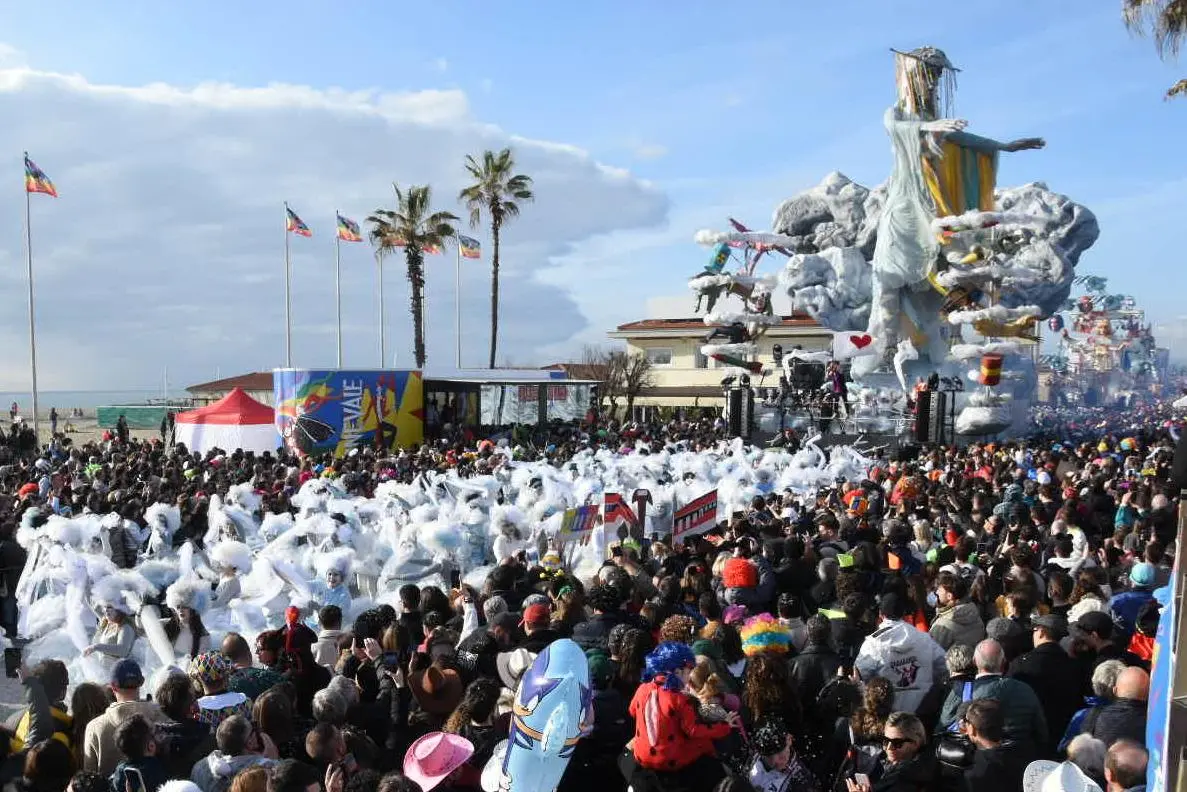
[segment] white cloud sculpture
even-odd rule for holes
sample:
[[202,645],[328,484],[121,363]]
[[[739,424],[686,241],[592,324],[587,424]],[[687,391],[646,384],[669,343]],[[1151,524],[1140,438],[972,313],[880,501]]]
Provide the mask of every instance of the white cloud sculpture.
[[[28,378],[20,152],[25,149],[59,187],[60,199],[32,196],[41,388],[118,388],[159,383],[165,366],[175,386],[283,364],[283,201],[288,201],[315,233],[313,239],[292,238],[294,364],[323,367],[334,363],[334,210],[360,221],[376,207],[392,203],[391,182],[433,184],[436,206],[467,216],[454,200],[465,180],[464,155],[514,145],[521,171],[534,176],[537,200],[505,234],[499,359],[532,360],[588,328],[573,296],[582,284],[550,285],[537,276],[558,258],[592,236],[662,224],[669,210],[666,195],[627,172],[600,164],[574,146],[522,138],[472,118],[465,93],[459,90],[357,91],[290,85],[243,87],[225,84],[114,86],[16,65],[0,69],[0,151],[8,152],[0,170],[0,320],[0,390],[22,389]],[[378,366],[376,266],[368,245],[343,245],[343,311],[346,366]],[[427,261],[428,365],[453,365],[453,258],[451,251]],[[480,228],[484,259],[463,264],[463,361],[473,367],[485,362],[489,320],[489,240]],[[388,349],[402,367],[412,365],[407,287],[400,258],[386,264]]]

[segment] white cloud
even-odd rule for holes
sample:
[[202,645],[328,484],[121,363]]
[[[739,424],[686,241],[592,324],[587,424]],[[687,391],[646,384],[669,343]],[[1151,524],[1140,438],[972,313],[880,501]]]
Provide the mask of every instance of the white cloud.
[[[134,387],[157,382],[164,365],[178,384],[207,378],[217,366],[224,374],[283,365],[283,202],[287,200],[316,234],[312,239],[291,237],[295,365],[334,364],[334,209],[361,221],[373,208],[391,203],[391,182],[433,184],[436,206],[466,215],[454,198],[464,182],[464,155],[513,144],[521,170],[535,177],[537,199],[504,234],[500,359],[536,360],[591,329],[581,281],[554,282],[545,276],[569,253],[590,238],[663,224],[668,200],[658,189],[567,144],[522,138],[472,118],[465,92],[454,90],[389,93],[281,85],[247,87],[224,84],[119,86],[93,84],[84,78],[16,67],[0,71],[0,150],[28,151],[60,189],[58,201],[35,194],[32,207],[37,288],[40,380],[43,388]],[[0,389],[26,387],[26,323],[21,218],[24,197],[15,188],[0,193],[0,299],[0,347],[13,351],[0,362]],[[367,245],[342,245],[343,326],[346,366],[377,365],[377,267]],[[428,342],[430,366],[453,363],[454,260],[449,253],[428,259]],[[484,260],[463,263],[463,346],[466,365],[485,363],[489,322],[489,239],[480,228]],[[411,348],[407,288],[400,259],[385,263],[389,349],[408,362]],[[0,160],[0,184],[20,184],[19,158]],[[609,284],[597,286],[610,299],[619,290]]]
[[667,147],[661,144],[647,143],[641,143],[633,146],[633,153],[637,159],[646,160],[654,160],[664,157],[668,152]]
[[443,57],[439,57],[434,60],[434,66],[439,72],[444,72],[448,71],[449,67],[449,61]]
[[13,68],[20,67],[25,65],[25,59],[24,54],[16,48],[2,42],[0,42],[0,68]]
[[1187,315],[1181,315],[1171,319],[1153,324],[1152,330],[1157,346],[1170,349],[1170,360],[1179,363],[1187,363]]

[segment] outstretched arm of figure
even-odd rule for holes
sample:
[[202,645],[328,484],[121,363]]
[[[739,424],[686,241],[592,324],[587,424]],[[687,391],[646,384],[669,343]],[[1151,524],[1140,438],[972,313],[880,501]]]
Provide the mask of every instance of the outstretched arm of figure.
[[961,131],[957,131],[946,135],[947,139],[959,145],[979,151],[990,152],[1000,151],[1013,152],[1027,150],[1040,149],[1045,146],[1045,141],[1041,138],[1022,138],[1007,142],[1002,142]]

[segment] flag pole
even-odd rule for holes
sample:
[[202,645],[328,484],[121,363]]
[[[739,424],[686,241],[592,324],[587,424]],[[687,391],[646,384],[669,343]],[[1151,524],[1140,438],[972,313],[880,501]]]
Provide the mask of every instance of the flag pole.
[[377,250],[376,257],[378,272],[379,314],[379,335],[380,369],[384,368],[386,359],[385,340],[385,321],[384,298],[383,265],[382,255]]
[[456,351],[455,368],[460,371],[462,366],[461,357],[461,302],[460,295],[461,281],[460,277],[461,267],[461,244],[459,239],[457,246],[457,253],[455,275],[455,323]]
[[33,430],[38,449],[40,447],[37,372],[34,301],[34,280],[32,259],[31,234],[31,199],[30,194],[26,185],[26,205],[25,219],[27,272],[28,286],[28,310],[31,374],[31,391],[33,418]]
[[285,285],[285,333],[286,355],[286,368],[292,368],[291,319],[291,273],[289,231],[288,227],[289,221],[289,207],[285,201],[284,226],[284,243]]
[[[340,234],[336,233],[335,238],[336,243],[335,260],[335,277],[336,293],[337,315],[337,366],[340,370],[342,366],[342,326],[341,303],[340,266],[340,248],[341,238]],[[337,211],[336,209],[335,225],[337,225]]]

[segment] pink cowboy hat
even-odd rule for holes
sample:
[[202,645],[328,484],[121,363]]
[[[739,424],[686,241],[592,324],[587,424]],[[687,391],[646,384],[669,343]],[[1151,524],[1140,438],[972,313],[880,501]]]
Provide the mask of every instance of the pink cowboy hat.
[[403,768],[405,776],[419,784],[423,792],[429,792],[460,767],[473,755],[475,749],[470,741],[459,735],[442,732],[431,732],[416,740],[405,753]]

